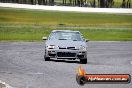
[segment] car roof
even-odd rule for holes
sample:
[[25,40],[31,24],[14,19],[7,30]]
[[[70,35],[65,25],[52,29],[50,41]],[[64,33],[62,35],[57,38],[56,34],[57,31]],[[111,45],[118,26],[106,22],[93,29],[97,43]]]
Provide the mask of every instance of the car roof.
[[78,32],[81,33],[79,31],[75,31],[69,30],[54,30],[51,32]]

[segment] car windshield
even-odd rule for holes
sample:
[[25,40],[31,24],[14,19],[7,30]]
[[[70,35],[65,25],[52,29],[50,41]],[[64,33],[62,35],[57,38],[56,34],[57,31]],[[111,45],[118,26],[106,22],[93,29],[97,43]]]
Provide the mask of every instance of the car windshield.
[[83,39],[79,32],[66,32],[59,31],[51,33],[50,38],[49,36],[49,40],[68,40],[79,41],[83,41]]

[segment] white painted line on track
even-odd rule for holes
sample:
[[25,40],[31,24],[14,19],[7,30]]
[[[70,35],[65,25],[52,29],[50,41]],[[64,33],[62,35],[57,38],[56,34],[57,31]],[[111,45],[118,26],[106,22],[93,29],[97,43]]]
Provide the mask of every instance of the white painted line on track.
[[43,75],[45,73],[37,72],[35,73],[27,73],[25,74],[32,75]]
[[132,61],[130,61],[130,64],[132,64]]

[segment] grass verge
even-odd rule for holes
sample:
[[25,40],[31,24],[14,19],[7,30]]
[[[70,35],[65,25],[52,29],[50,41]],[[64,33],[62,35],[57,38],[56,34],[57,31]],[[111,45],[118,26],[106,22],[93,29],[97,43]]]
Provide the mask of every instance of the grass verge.
[[60,29],[62,30],[66,29],[71,30],[78,30],[83,34],[85,38],[92,40],[103,41],[107,40],[108,41],[132,41],[132,15],[128,15],[122,14],[121,15],[117,14],[110,14],[82,13],[68,12],[48,11],[38,11],[18,9],[4,8],[0,8],[0,41],[21,41],[19,40],[26,41],[41,41],[42,36],[48,36],[51,31],[56,29]]

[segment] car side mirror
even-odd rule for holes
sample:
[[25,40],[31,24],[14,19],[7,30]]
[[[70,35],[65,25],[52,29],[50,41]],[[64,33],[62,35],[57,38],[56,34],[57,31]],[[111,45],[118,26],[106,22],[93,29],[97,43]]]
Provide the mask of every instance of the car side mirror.
[[42,40],[47,40],[47,37],[42,37]]
[[90,41],[88,40],[90,39],[85,39],[86,42]]

